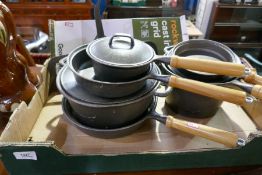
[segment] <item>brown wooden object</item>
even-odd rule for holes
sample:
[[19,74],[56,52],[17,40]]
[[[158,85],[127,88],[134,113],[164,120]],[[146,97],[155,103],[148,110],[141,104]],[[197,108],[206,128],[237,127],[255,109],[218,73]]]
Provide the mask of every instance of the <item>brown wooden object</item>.
[[200,124],[186,121],[179,119],[173,118],[172,116],[168,116],[167,119],[166,123],[167,127],[169,127],[177,129],[181,131],[208,139],[216,142],[224,144],[226,146],[231,147],[235,147],[237,146],[238,138],[237,134],[223,130],[215,128]]
[[188,69],[201,71],[204,72],[214,73],[222,75],[233,76],[234,76],[238,77],[243,75],[245,70],[245,66],[243,64],[239,64],[228,62],[218,61],[202,59],[195,57],[190,58],[186,57],[187,58],[177,56],[173,56],[170,64],[171,64],[172,67]]
[[32,1],[19,0],[16,2],[9,2],[3,1],[9,8],[12,12],[14,16],[16,27],[35,27],[46,33],[50,32],[49,31],[48,26],[48,19],[59,20],[79,20],[88,19],[92,18],[92,9],[93,9],[92,5],[91,0],[86,0],[86,2],[76,2],[68,0],[60,1],[50,1],[46,0]]
[[218,86],[193,80],[191,80],[174,76],[171,76],[170,80],[169,81],[169,86],[181,89],[198,94],[225,101],[240,105],[242,105],[246,103],[246,99],[247,95],[245,92],[233,89]]
[[12,110],[12,105],[18,103],[22,101],[29,102],[34,94],[36,90],[34,83],[38,84],[39,83],[36,75],[30,72],[28,65],[23,62],[24,58],[16,50],[16,34],[13,21],[12,20],[12,15],[7,7],[0,1],[0,25],[1,29],[0,38],[0,75],[1,73],[0,80],[0,111],[5,112]]

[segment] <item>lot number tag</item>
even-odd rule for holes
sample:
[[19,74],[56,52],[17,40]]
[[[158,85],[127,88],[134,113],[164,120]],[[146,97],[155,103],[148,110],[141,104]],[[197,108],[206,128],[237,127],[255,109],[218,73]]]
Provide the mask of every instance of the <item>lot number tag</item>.
[[13,156],[14,155],[16,159],[21,160],[37,160],[36,152],[34,151],[29,151],[27,152],[13,152]]

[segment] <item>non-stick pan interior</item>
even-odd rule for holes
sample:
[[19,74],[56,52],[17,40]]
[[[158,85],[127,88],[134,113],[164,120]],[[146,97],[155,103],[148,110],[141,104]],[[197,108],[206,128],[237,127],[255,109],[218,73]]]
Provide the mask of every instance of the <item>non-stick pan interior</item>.
[[157,101],[156,97],[154,97],[152,101],[152,103],[146,112],[135,120],[136,121],[132,121],[130,124],[116,128],[110,129],[100,129],[92,127],[90,127],[81,123],[81,121],[78,121],[76,115],[77,115],[72,109],[67,99],[65,98],[63,98],[62,103],[62,107],[64,114],[64,116],[68,122],[69,122],[78,128],[85,133],[89,135],[101,138],[112,138],[121,137],[129,134],[133,132],[142,126],[147,117],[147,115],[151,110],[155,109],[155,108]]
[[233,51],[226,46],[220,43],[214,41],[208,40],[189,40],[191,41],[182,42],[178,44],[172,49],[171,49],[169,54],[173,54],[181,56],[199,55],[203,55],[208,57],[212,59],[213,58],[215,58],[222,61],[234,62],[238,62],[239,64],[239,60],[235,58]]

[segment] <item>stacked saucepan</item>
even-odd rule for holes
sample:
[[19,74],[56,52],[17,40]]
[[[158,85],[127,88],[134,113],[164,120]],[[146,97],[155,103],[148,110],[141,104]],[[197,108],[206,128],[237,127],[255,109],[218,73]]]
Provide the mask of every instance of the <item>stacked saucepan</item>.
[[[105,37],[99,26],[101,27],[101,21],[97,21],[98,38],[88,44],[77,47],[68,55],[66,63],[57,76],[57,86],[59,90],[63,95],[63,111],[67,120],[88,134],[98,137],[107,138],[117,137],[128,134],[135,130],[139,127],[149,118],[157,120],[170,127],[215,141],[231,147],[239,145],[243,145],[244,141],[238,138],[236,134],[202,125],[177,119],[171,116],[163,116],[154,111],[157,101],[157,95],[162,95],[156,92],[161,82],[171,87],[183,90],[223,101],[226,101],[241,105],[251,100],[246,92],[188,79],[177,75],[162,75],[158,67],[155,63],[160,61],[173,67],[212,73],[219,74],[225,74],[231,76],[238,76],[240,71],[246,71],[242,64],[209,60],[207,61],[202,59],[176,56],[172,54],[167,54],[163,56],[156,55],[152,47],[147,44],[128,35],[124,34],[116,34],[109,37]],[[254,93],[258,96],[261,93]]]
[[165,63],[172,58],[167,56],[164,57],[156,56],[152,48],[147,44],[128,36],[122,34],[97,39],[88,44],[80,46],[72,51],[67,58],[67,65],[62,68],[57,77],[57,85],[60,91],[64,95],[63,108],[67,118],[77,126],[89,134],[101,137],[113,137],[127,134],[136,129],[148,118],[153,118],[169,126],[222,143],[229,146],[236,146],[238,137],[235,134],[220,130],[197,124],[193,124],[189,122],[181,121],[170,116],[162,116],[154,112],[155,96],[160,81],[167,84],[172,87],[182,89],[191,92],[217,99],[232,102],[238,104],[242,104],[249,100],[246,93],[241,91],[218,86],[187,79],[178,76],[162,75],[155,63],[151,62],[152,58],[157,57],[158,61],[163,59]]
[[[223,44],[211,40],[201,39],[192,40],[181,42],[177,45],[166,48],[165,51],[167,56],[177,55],[190,58],[191,57],[198,57],[198,59],[209,60],[217,60],[235,63],[239,64],[243,67],[245,66],[241,65],[242,60],[229,48]],[[176,112],[186,116],[195,117],[209,117],[214,115],[217,111],[221,105],[222,101],[189,92],[181,89],[173,88],[169,94],[166,98],[166,104]],[[262,100],[261,91],[261,86],[246,83],[239,77],[228,76],[190,70],[186,69],[174,68],[166,64],[162,64],[163,69],[166,74],[178,75],[178,76],[222,86],[240,89],[245,91],[251,94],[257,98]],[[222,70],[224,67],[217,67]],[[261,78],[256,75],[257,79]]]

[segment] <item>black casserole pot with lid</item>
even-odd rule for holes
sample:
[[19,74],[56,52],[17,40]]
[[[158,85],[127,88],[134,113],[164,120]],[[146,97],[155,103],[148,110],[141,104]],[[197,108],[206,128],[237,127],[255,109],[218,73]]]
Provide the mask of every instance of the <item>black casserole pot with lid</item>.
[[116,34],[115,36],[109,37],[100,38],[93,41],[87,46],[86,51],[93,61],[94,62],[93,66],[94,66],[95,73],[99,80],[115,82],[122,81],[127,81],[134,80],[143,76],[144,76],[149,68],[149,64],[151,59],[155,56],[153,48],[149,45],[126,34]]
[[[100,97],[111,98],[119,98],[132,95],[143,88],[147,82],[145,81],[152,81],[150,80],[143,80],[143,81],[139,78],[135,80],[130,81],[116,82],[103,81],[99,79],[95,73],[93,65],[93,62],[87,54],[85,50],[88,45],[89,44],[85,44],[78,47],[69,53],[67,61],[69,67],[73,73],[75,78],[76,82],[89,92],[95,95]],[[153,71],[153,63],[150,63],[148,71],[145,73],[148,74]],[[110,76],[110,74],[107,75]]]

